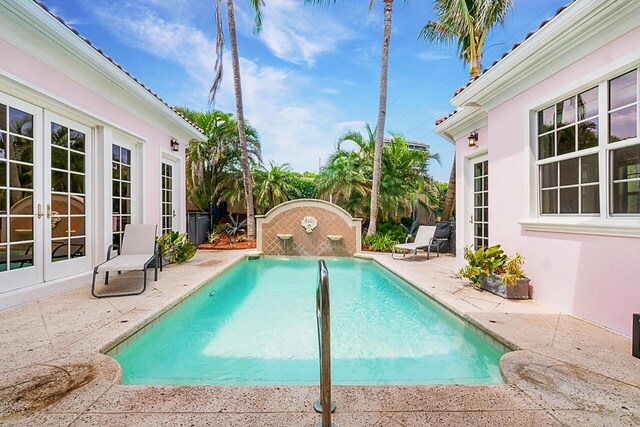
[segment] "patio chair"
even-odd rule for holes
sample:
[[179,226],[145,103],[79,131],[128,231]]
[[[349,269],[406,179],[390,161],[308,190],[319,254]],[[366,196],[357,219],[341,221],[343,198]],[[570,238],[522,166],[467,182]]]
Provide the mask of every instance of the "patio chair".
[[409,235],[403,244],[398,244],[393,247],[392,252],[392,258],[396,260],[395,256],[396,250],[401,250],[403,253],[403,258],[407,252],[413,252],[413,256],[412,260],[414,260],[417,254],[417,251],[421,249],[428,248],[431,243],[433,237],[435,232],[436,228],[435,226],[420,226],[417,232],[413,243],[408,243]]
[[437,253],[438,258],[439,257],[441,248],[446,244],[448,244],[451,237],[452,231],[452,226],[450,222],[443,222],[445,221],[436,223],[435,230],[433,236],[428,245],[425,249],[427,253],[427,259],[429,259],[430,252],[434,249]]
[[[94,268],[92,284],[92,295],[97,298],[136,295],[143,293],[146,289],[147,279],[147,269],[152,263],[155,270],[154,281],[158,280],[158,268],[161,263],[159,248],[156,241],[157,233],[157,226],[145,224],[127,224],[125,228],[121,247],[119,249],[119,254],[111,259],[111,252],[114,245],[109,246],[107,254],[107,260]],[[99,272],[105,271],[105,285],[108,285],[109,276],[109,272],[116,271],[119,273],[122,271],[138,271],[140,270],[144,271],[143,286],[140,291],[132,292],[104,294],[100,294],[96,293],[96,278]]]

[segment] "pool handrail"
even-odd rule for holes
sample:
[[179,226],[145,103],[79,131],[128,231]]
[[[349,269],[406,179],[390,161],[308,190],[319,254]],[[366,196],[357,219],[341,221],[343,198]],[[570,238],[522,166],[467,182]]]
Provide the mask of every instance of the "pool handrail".
[[335,411],[336,405],[331,400],[331,362],[330,339],[330,308],[329,285],[329,274],[324,260],[318,260],[318,280],[316,292],[316,310],[318,337],[320,370],[320,399],[314,403],[314,409],[318,412],[322,414],[322,422],[316,427],[336,427],[331,421],[331,413]]

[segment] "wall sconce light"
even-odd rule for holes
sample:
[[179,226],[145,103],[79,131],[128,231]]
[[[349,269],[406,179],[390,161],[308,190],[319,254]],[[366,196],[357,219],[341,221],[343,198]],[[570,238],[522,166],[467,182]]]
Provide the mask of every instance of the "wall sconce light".
[[177,139],[176,138],[172,138],[170,142],[172,151],[176,152],[179,151],[179,143]]
[[469,134],[468,139],[468,146],[471,147],[476,147],[478,142],[478,133],[475,131],[473,131]]

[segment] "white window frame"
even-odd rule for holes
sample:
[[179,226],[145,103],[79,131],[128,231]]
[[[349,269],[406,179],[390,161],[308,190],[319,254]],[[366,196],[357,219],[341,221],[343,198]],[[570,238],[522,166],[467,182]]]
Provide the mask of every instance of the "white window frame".
[[[529,206],[528,217],[519,221],[524,230],[531,231],[570,233],[630,237],[640,237],[640,216],[636,214],[611,214],[612,206],[612,186],[610,160],[610,151],[640,143],[640,120],[637,121],[637,138],[608,144],[609,132],[609,114],[608,81],[636,69],[638,79],[637,96],[640,102],[640,58],[636,52],[589,73],[561,88],[554,94],[525,106],[525,112],[529,125],[525,130],[526,142],[525,157],[530,167],[527,189]],[[561,101],[596,86],[599,88],[598,107],[599,145],[595,147],[545,159],[538,161],[538,127],[537,112]],[[596,153],[599,153],[600,214],[541,214],[540,187],[539,164],[564,160]]]

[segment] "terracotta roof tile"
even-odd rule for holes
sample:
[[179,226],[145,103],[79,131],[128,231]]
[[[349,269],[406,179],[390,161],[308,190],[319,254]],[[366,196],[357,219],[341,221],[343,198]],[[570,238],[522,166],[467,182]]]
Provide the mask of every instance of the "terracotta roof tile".
[[79,32],[64,21],[64,19],[56,15],[43,3],[39,0],[33,0],[36,4],[58,21],[83,41],[115,66],[138,84],[148,92],[160,101],[177,115],[192,126],[195,129],[203,134],[203,130],[170,105],[154,92],[146,86],[134,76],[127,71],[111,57],[104,52],[103,50],[92,44],[90,40],[82,36]]

